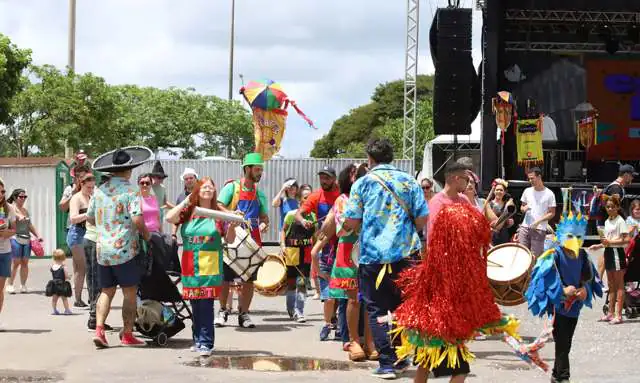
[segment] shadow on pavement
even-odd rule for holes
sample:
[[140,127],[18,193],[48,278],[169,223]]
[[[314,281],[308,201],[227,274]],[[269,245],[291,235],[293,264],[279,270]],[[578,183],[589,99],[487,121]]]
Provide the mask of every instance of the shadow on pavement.
[[51,329],[6,329],[1,332],[8,333],[12,333],[31,334],[39,334],[48,333],[52,331]]

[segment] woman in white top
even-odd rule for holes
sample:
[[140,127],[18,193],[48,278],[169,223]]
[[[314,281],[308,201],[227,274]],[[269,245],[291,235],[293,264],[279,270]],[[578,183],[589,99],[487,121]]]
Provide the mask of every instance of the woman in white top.
[[12,206],[16,215],[16,234],[11,240],[13,259],[11,276],[8,281],[7,292],[11,294],[16,293],[15,284],[15,280],[18,273],[18,269],[20,269],[20,277],[21,287],[20,292],[24,293],[28,292],[26,285],[29,269],[29,261],[31,253],[31,234],[35,235],[38,241],[43,241],[31,220],[29,212],[25,206],[25,203],[28,197],[24,189],[18,188],[13,191],[11,195],[7,200]]
[[[620,205],[620,197],[617,193],[612,196],[604,196],[606,203],[605,207],[608,214],[608,218],[605,222],[604,231],[602,234],[601,243],[591,246],[591,250],[596,250],[604,248],[604,258],[609,290],[609,313],[602,317],[600,321],[606,321],[612,324],[617,324],[622,323],[622,311],[624,303],[624,275],[626,267],[625,253],[624,248],[629,241],[628,235],[629,231],[624,219],[619,215],[621,210]],[[612,310],[615,314],[611,315]]]

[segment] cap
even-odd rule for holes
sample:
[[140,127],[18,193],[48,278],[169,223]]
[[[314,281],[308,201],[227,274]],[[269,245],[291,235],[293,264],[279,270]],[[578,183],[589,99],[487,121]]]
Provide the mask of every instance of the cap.
[[193,175],[196,179],[198,178],[198,174],[196,172],[193,168],[185,168],[182,174],[181,178],[183,178],[188,175]]
[[619,167],[619,173],[621,174],[630,173],[634,176],[638,176],[638,174],[635,170],[634,166],[629,164],[624,164]]
[[325,165],[318,173],[318,175],[320,175],[324,174],[331,177],[335,178],[337,177],[336,172],[334,168],[328,165]]

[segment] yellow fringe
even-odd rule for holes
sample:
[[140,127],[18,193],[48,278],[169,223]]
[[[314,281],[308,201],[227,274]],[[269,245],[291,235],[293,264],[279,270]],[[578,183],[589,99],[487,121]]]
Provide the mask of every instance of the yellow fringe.
[[388,273],[390,274],[392,273],[392,269],[391,264],[383,264],[383,265],[377,277],[376,281],[376,285],[375,286],[377,291],[388,269]]
[[[411,357],[414,357],[414,362],[426,369],[431,370],[437,367],[446,359],[448,368],[453,368],[458,367],[461,361],[458,355],[458,350],[463,361],[471,363],[475,358],[475,355],[469,350],[465,343],[455,344],[446,343],[441,346],[433,346],[427,345],[419,347],[411,343],[408,335],[410,331],[405,327],[397,327],[390,331],[393,340],[399,336],[402,344],[396,348],[396,354],[399,360]],[[513,315],[509,315],[505,324],[497,323],[479,331],[485,334],[492,335],[505,333],[519,340],[522,340],[517,331],[520,324],[519,320]],[[424,342],[428,345],[428,339],[424,338]]]

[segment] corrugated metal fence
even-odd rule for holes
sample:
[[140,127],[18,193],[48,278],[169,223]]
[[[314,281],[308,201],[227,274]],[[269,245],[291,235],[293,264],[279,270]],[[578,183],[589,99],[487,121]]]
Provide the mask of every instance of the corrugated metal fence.
[[5,181],[6,197],[8,198],[13,189],[20,188],[25,189],[28,196],[25,205],[29,212],[33,223],[44,240],[45,253],[49,256],[56,247],[56,212],[58,204],[56,200],[56,186],[55,182],[56,170],[55,166],[17,166],[15,167],[0,167],[0,177]]
[[[319,187],[317,172],[324,166],[328,164],[335,168],[337,172],[352,163],[359,163],[367,161],[360,159],[274,159],[266,162],[264,174],[259,186],[266,194],[269,204],[281,187],[284,180],[290,177],[295,177],[299,184],[307,183],[312,185],[314,189]],[[184,168],[194,168],[200,177],[207,176],[211,177],[219,188],[227,180],[242,177],[241,162],[233,160],[161,160],[165,173],[169,176],[165,181],[169,199],[174,201],[184,188],[181,177]],[[271,224],[270,230],[263,240],[268,241],[276,241],[279,219],[278,210],[270,207],[269,216]],[[393,164],[400,169],[411,172],[413,168],[411,160],[396,160]],[[132,180],[134,183],[139,174],[151,171],[154,162],[150,162],[135,170]],[[169,226],[165,223],[165,230],[169,230]]]

